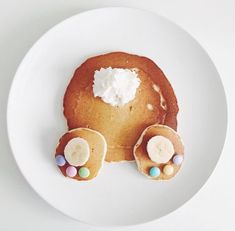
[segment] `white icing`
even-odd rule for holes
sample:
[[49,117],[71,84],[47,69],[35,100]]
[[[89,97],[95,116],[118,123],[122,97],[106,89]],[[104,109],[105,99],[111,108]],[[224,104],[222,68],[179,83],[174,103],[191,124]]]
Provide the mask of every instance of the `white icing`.
[[160,106],[165,110],[167,110],[167,107],[165,98],[163,96],[159,86],[155,84],[153,84],[153,87],[154,91],[158,92],[160,96]]
[[104,102],[109,104],[113,106],[121,106],[127,103],[135,98],[136,91],[140,84],[140,79],[138,78],[138,74],[136,69],[129,70],[131,69],[113,68],[110,67],[106,68],[101,68],[100,70],[96,70],[94,75],[93,92],[95,97],[99,96]]
[[153,109],[153,105],[151,104],[147,104],[147,109],[152,111]]

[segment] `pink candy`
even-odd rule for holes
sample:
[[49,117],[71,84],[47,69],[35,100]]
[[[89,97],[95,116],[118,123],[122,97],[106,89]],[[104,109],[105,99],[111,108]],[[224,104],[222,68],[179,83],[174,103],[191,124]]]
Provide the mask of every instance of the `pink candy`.
[[66,172],[67,176],[72,178],[73,177],[77,175],[77,170],[74,166],[70,166],[66,168]]

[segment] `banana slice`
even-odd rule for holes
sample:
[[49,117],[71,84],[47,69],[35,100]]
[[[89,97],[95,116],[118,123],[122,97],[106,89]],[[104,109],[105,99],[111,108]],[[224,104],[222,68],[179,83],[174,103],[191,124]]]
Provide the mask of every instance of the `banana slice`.
[[65,158],[71,166],[81,166],[85,164],[88,160],[90,155],[90,151],[88,142],[85,139],[78,137],[70,140],[65,147],[64,152]]
[[153,137],[148,141],[147,146],[147,151],[150,159],[154,162],[159,163],[157,164],[166,163],[170,160],[174,153],[174,147],[171,141],[165,137],[158,135]]

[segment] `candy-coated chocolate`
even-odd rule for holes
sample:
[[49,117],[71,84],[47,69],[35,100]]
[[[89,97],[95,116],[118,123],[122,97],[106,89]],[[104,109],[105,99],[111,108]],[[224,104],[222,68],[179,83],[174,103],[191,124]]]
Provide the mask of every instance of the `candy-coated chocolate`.
[[183,155],[176,154],[173,158],[173,163],[176,165],[180,165],[183,161]]
[[76,176],[77,172],[77,170],[74,166],[70,166],[66,168],[66,173],[68,177],[72,177]]
[[163,169],[164,174],[168,175],[168,176],[173,174],[174,170],[173,166],[169,165],[165,165]]
[[158,177],[159,176],[161,172],[159,168],[157,167],[151,167],[149,171],[149,175],[152,177]]
[[90,170],[86,167],[82,167],[80,168],[78,173],[81,178],[87,178],[90,174]]
[[64,166],[66,163],[66,161],[63,155],[58,155],[55,157],[56,165],[59,166]]

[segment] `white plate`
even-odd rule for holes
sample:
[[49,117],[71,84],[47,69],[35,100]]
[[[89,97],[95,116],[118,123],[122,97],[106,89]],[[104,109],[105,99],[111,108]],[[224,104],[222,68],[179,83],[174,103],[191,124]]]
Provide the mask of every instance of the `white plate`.
[[[128,225],[146,222],[160,217],[167,214],[176,209],[192,197],[204,184],[212,172],[220,156],[225,137],[227,122],[227,113],[225,96],[222,84],[216,69],[208,56],[198,43],[184,31],[174,24],[163,18],[151,13],[135,9],[121,8],[104,8],[90,11],[76,15],[57,25],[43,36],[30,50],[20,65],[13,82],[10,94],[8,108],[8,127],[9,137],[14,156],[19,167],[26,179],[36,192],[50,204],[65,214],[80,221],[97,225]],[[76,67],[89,57],[112,51],[122,51],[147,56],[156,62],[164,72],[172,84],[178,99],[180,111],[178,118],[178,127],[185,144],[185,160],[180,172],[174,179],[164,182],[149,180],[139,173],[134,162],[105,164],[97,178],[89,182],[79,182],[63,177],[54,162],[54,151],[59,138],[66,130],[66,122],[63,116],[63,95]]]

